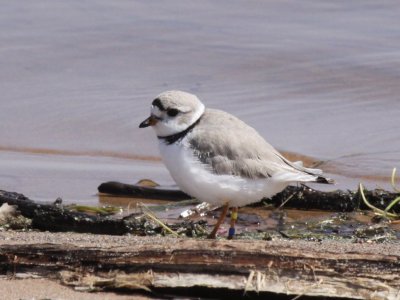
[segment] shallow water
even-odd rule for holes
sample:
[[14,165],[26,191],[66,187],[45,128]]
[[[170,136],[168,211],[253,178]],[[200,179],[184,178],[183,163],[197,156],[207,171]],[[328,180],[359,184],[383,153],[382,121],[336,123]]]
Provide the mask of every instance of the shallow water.
[[96,201],[96,186],[106,180],[134,182],[146,176],[169,185],[174,183],[160,162],[142,161],[136,158],[153,158],[159,156],[155,138],[150,129],[139,130],[138,125],[148,114],[150,101],[160,92],[170,89],[183,89],[197,94],[207,106],[223,109],[238,116],[261,132],[266,139],[277,148],[326,161],[320,166],[339,182],[335,188],[355,188],[358,181],[368,181],[370,187],[387,186],[392,167],[400,167],[400,133],[399,126],[400,104],[400,5],[396,0],[378,4],[374,1],[337,1],[333,2],[307,1],[206,1],[196,2],[174,1],[95,1],[0,1],[0,91],[0,188],[22,192],[32,198],[48,200],[61,196],[67,201]]

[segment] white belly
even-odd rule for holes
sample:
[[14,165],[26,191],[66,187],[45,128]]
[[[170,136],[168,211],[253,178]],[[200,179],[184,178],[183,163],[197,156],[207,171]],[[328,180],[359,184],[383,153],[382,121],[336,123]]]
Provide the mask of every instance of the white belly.
[[212,204],[221,205],[227,202],[232,206],[242,206],[259,201],[264,197],[271,197],[285,188],[289,184],[285,182],[278,182],[272,179],[251,179],[228,175],[217,175],[212,173],[211,170],[207,169],[207,165],[203,164],[194,157],[191,149],[180,144],[167,145],[161,140],[159,146],[161,155],[164,162],[172,177],[180,188],[185,192],[201,201],[204,201]]

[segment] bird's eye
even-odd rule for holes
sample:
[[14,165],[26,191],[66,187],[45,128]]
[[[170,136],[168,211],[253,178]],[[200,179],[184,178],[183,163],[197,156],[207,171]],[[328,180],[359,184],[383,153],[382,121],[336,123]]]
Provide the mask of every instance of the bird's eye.
[[179,112],[179,110],[171,108],[167,110],[168,117],[169,116],[173,117],[176,116]]

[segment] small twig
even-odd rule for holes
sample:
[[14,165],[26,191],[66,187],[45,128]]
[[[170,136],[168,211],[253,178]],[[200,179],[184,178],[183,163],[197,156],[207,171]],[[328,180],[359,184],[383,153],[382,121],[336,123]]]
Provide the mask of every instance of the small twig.
[[[391,179],[391,184],[394,191],[400,193],[400,189],[397,188],[395,182],[396,168],[393,168]],[[396,197],[386,208],[385,211],[386,215],[390,209],[395,205],[400,202],[400,197]],[[397,213],[395,218],[398,219],[400,217]]]
[[251,270],[247,279],[247,281],[246,281],[243,295],[245,295],[249,289],[251,287],[252,283],[255,273],[255,271],[253,270]]
[[[395,199],[386,207],[385,212],[386,213],[396,204],[400,202],[400,197],[398,197]],[[400,216],[396,214],[397,218],[398,217]]]
[[146,205],[141,204],[140,206],[142,209],[145,216],[151,219],[158,224],[168,232],[176,237],[179,237],[179,234],[174,231],[165,224],[155,216],[153,214],[150,209],[145,206]]
[[314,288],[319,286],[319,285],[323,283],[323,279],[320,279],[320,280],[307,288],[303,291],[303,293],[298,295],[291,299],[292,300],[296,300],[303,296],[308,292]]
[[400,189],[396,187],[395,181],[396,169],[397,168],[393,168],[391,179],[391,184],[393,188],[393,189],[395,192],[400,193]]
[[362,199],[367,206],[368,207],[374,211],[382,215],[386,214],[384,212],[384,211],[377,208],[371,204],[370,204],[366,198],[363,190],[364,190],[362,183],[359,184],[359,189]]
[[[400,217],[396,214],[388,212],[388,208],[387,208],[384,210],[382,210],[376,207],[369,203],[365,196],[363,189],[364,189],[362,184],[360,182],[359,187],[359,189],[362,199],[366,205],[376,213],[382,216],[387,217],[393,218],[397,218]],[[390,208],[389,206],[389,210],[395,203],[393,205],[391,204],[397,200],[396,198],[392,203],[389,204]]]
[[131,200],[128,204],[126,209],[128,213],[130,213],[132,206],[132,205],[136,204],[137,206],[137,202],[132,201]]
[[294,196],[296,192],[294,193],[293,193],[283,202],[281,204],[277,209],[281,209],[292,197],[293,199],[293,195]]

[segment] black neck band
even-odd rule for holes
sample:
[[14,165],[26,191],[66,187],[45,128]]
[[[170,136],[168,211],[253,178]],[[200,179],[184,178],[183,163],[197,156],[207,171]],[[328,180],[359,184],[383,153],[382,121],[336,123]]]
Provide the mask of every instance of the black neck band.
[[183,139],[200,121],[201,120],[201,116],[200,118],[186,129],[185,130],[175,134],[167,136],[161,136],[163,137],[158,136],[158,139],[164,140],[167,145],[170,145],[174,143]]

